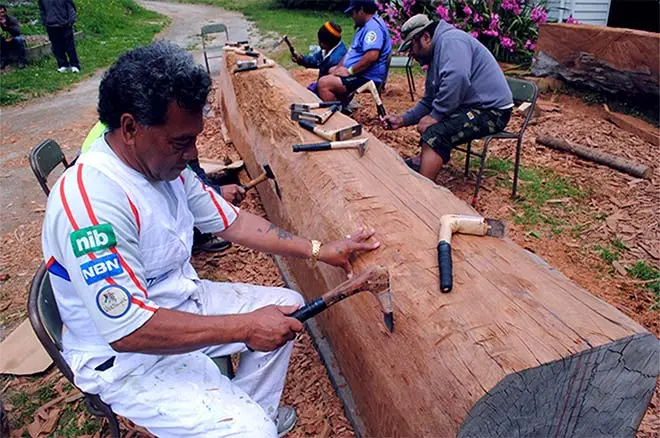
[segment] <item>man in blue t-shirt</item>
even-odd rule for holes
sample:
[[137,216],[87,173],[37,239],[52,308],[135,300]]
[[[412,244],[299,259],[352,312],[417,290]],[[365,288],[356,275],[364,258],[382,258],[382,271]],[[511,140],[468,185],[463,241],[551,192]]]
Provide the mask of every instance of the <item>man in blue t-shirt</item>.
[[377,8],[375,0],[351,0],[350,4],[345,13],[350,14],[357,28],[356,34],[346,55],[340,64],[330,70],[328,75],[321,78],[318,83],[318,93],[322,100],[326,101],[345,100],[347,96],[369,80],[373,80],[378,86],[385,81],[387,73],[387,61],[392,49],[388,28],[382,19],[376,14]]

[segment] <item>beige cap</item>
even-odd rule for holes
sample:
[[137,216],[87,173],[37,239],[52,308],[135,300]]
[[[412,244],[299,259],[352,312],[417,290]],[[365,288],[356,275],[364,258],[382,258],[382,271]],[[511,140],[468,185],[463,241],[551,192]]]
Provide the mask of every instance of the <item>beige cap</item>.
[[427,27],[433,23],[425,14],[418,14],[408,19],[402,26],[401,31],[401,36],[404,41],[400,46],[399,51],[406,51],[410,48],[413,38],[419,34]]

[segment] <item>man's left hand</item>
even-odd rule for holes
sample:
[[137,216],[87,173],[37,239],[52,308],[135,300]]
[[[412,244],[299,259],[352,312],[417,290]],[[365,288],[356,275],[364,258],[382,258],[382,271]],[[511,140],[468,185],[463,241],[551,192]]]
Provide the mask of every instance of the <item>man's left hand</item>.
[[359,251],[371,251],[376,249],[380,246],[380,242],[376,241],[371,242],[367,242],[375,233],[374,228],[368,231],[361,229],[341,240],[331,241],[323,244],[320,251],[319,260],[334,266],[343,267],[350,278],[353,274],[352,266],[350,260],[352,255]]
[[334,75],[340,77],[346,77],[351,76],[351,75],[348,69],[342,66],[343,67],[336,67],[336,69],[331,73]]
[[429,127],[433,125],[438,123],[438,121],[431,116],[427,115],[422,118],[419,122],[417,126],[417,131],[422,135],[424,134]]

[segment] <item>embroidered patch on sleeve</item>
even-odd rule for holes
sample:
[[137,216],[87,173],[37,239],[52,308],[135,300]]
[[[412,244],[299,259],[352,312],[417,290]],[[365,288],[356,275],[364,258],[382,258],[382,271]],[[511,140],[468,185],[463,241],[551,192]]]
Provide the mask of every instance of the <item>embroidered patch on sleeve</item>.
[[75,231],[70,234],[70,240],[76,258],[89,253],[99,252],[98,251],[116,246],[116,237],[112,225],[104,223],[99,225],[83,228]]
[[377,35],[375,31],[369,31],[365,36],[365,42],[368,44],[373,44],[377,39]]
[[131,297],[128,291],[124,288],[118,285],[108,285],[101,289],[96,296],[96,300],[97,306],[101,313],[107,317],[114,319],[119,318],[127,313],[131,305]]
[[85,263],[80,266],[83,277],[87,284],[90,285],[107,278],[118,275],[124,272],[117,254],[109,254],[109,255],[95,259]]

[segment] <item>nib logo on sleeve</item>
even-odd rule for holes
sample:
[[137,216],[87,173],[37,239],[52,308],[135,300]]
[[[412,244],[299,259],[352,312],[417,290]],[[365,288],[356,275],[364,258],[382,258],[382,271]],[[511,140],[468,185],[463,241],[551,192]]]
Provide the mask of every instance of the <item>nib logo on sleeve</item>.
[[70,234],[70,239],[74,254],[79,257],[88,253],[98,252],[98,251],[116,246],[116,237],[113,229],[110,224],[104,223],[98,225],[80,229]]

